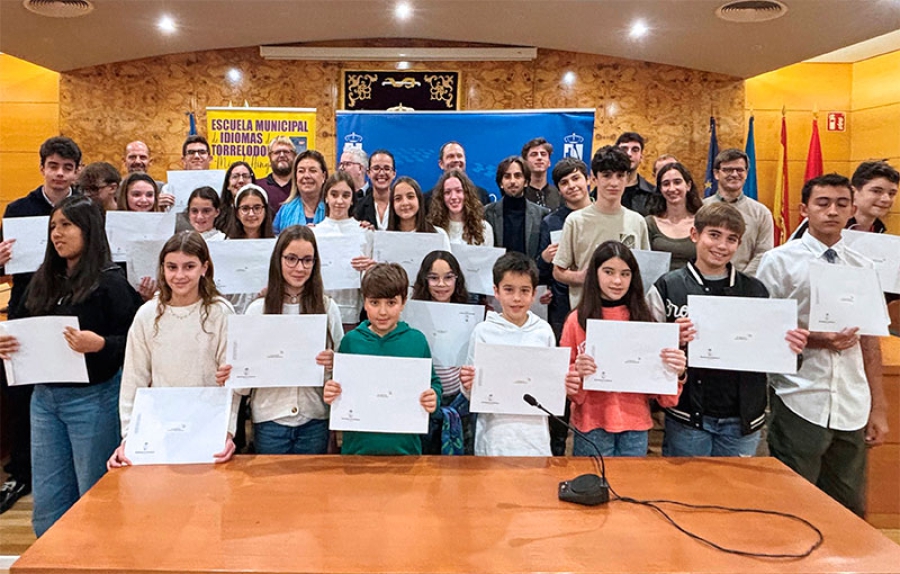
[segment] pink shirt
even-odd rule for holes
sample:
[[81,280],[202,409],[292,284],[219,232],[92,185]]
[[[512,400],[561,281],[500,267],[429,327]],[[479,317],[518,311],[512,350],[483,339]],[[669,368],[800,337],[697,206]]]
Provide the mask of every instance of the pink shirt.
[[[655,398],[661,407],[673,407],[677,405],[682,386],[679,384],[679,392],[675,395],[651,395],[640,393],[629,393],[580,390],[578,394],[569,397],[571,401],[571,423],[582,432],[588,432],[600,428],[608,432],[638,431],[649,430],[653,426],[649,402]],[[586,334],[578,322],[577,311],[572,311],[565,322],[559,346],[571,348],[570,365],[574,365],[577,354],[584,353]],[[615,307],[603,307],[603,320],[629,320],[630,316],[627,307],[623,305]]]

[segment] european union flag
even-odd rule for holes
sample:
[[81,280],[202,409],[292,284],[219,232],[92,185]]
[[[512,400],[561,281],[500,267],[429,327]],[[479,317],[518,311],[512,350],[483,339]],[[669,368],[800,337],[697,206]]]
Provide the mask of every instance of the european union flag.
[[758,192],[755,143],[754,130],[754,118],[752,115],[749,119],[748,133],[745,151],[748,157],[748,169],[747,178],[743,187],[743,193],[748,197],[754,199],[758,199]]
[[717,192],[717,182],[713,174],[714,168],[714,163],[715,159],[718,154],[718,147],[716,131],[716,123],[715,118],[710,116],[710,140],[708,152],[708,158],[704,186],[704,193],[706,197],[713,195]]

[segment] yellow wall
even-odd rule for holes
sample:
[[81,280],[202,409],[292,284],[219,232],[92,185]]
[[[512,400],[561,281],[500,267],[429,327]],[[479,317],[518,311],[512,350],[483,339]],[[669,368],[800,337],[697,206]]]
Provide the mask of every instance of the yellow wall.
[[[900,52],[894,52],[853,64],[853,80],[851,102],[850,127],[852,135],[850,157],[853,164],[870,159],[887,159],[894,167],[900,167],[900,85],[897,81],[900,75]],[[885,222],[891,232],[896,234],[900,233],[900,200],[896,200],[892,211]]]
[[59,134],[59,74],[5,54],[0,54],[0,209],[4,209],[7,203],[24,195],[42,182],[39,170],[39,148],[42,142],[48,138]]
[[[746,115],[755,114],[758,179],[761,201],[772,208],[779,146],[781,108],[786,107],[789,172],[789,184],[793,226],[797,221],[797,206],[802,185],[814,111],[818,109],[820,135],[826,172],[834,171],[850,176],[858,163],[871,159],[886,159],[896,167],[900,167],[900,82],[900,52],[894,52],[852,64],[822,64],[800,63],[749,79],[745,83]],[[826,116],[831,110],[847,114],[846,132],[827,132]],[[885,222],[894,233],[900,232],[900,199]]]

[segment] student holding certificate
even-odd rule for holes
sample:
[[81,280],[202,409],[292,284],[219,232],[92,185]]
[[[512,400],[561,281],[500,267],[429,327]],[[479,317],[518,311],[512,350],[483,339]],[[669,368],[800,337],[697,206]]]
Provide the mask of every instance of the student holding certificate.
[[389,209],[388,231],[438,233],[444,240],[444,251],[450,251],[450,241],[446,231],[429,223],[425,214],[423,194],[419,185],[413,178],[404,176],[397,179],[391,186],[391,199]]
[[[40,384],[34,387],[31,405],[32,479],[34,498],[33,528],[39,538],[106,472],[104,460],[120,439],[117,406],[126,335],[141,301],[140,297],[128,283],[120,267],[112,262],[100,208],[87,197],[71,196],[56,205],[51,212],[45,261],[34,275],[15,314],[17,318],[46,315],[78,316],[80,330],[69,328],[62,334],[71,349],[85,355],[90,384]],[[0,338],[0,357],[7,359],[20,348],[14,337],[3,334]]]
[[[566,379],[567,392],[571,401],[571,423],[599,446],[602,456],[646,456],[648,447],[648,431],[653,425],[650,410],[650,402],[655,399],[662,407],[673,407],[678,403],[679,395],[686,378],[686,355],[680,348],[663,349],[660,356],[667,369],[680,374],[678,382],[678,395],[651,395],[639,393],[592,391],[583,389],[583,378],[594,374],[598,368],[593,358],[585,353],[587,319],[652,322],[653,319],[644,297],[639,267],[630,249],[618,241],[606,241],[597,248],[591,258],[586,272],[583,296],[576,310],[568,316],[559,346],[571,348],[571,363],[574,370]],[[573,445],[573,456],[591,456],[595,454],[593,446],[576,433]]]
[[444,229],[448,234],[451,243],[460,243],[475,245],[493,246],[494,242],[493,228],[484,218],[484,208],[478,196],[474,184],[462,170],[452,169],[443,174],[435,187],[430,206],[429,220],[436,227]]
[[[108,467],[128,466],[131,462],[125,455],[125,445],[137,389],[143,387],[214,386],[217,382],[217,371],[224,360],[226,350],[227,316],[234,312],[228,301],[221,297],[214,283],[213,267],[206,242],[197,232],[185,231],[171,237],[160,252],[158,277],[159,289],[158,295],[139,308],[128,335],[119,401],[119,410],[123,440],[109,458]],[[233,440],[239,402],[235,396],[227,436],[223,438],[223,451],[214,454],[216,462],[227,462],[236,451]]]
[[[320,272],[321,262],[312,228],[296,225],[281,231],[270,259],[269,280],[265,297],[254,301],[246,311],[247,315],[296,314],[327,314],[326,348],[317,355],[316,362],[325,367],[327,380],[333,367],[334,348],[340,345],[343,335],[340,312],[334,300],[325,295]],[[322,380],[317,385],[304,387],[269,387],[252,389],[250,402],[256,450],[260,454],[325,454],[329,445],[328,410],[322,398]],[[232,366],[226,365],[218,372],[218,379],[223,385],[230,374]]]

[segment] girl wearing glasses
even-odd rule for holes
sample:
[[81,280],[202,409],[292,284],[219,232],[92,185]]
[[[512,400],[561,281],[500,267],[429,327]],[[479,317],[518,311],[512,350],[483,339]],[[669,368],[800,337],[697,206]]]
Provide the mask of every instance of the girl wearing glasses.
[[[138,309],[127,339],[119,404],[123,441],[108,460],[108,467],[128,466],[131,462],[125,455],[125,443],[138,388],[156,387],[210,386],[219,381],[219,365],[224,362],[226,350],[227,316],[234,313],[230,304],[218,294],[213,278],[213,266],[206,243],[198,232],[185,231],[171,237],[160,252],[158,278],[159,294]],[[238,396],[233,401],[228,433],[224,438],[222,451],[213,455],[217,463],[229,461],[235,450],[233,438],[236,427]]]
[[324,156],[320,152],[313,150],[306,150],[295,157],[292,168],[292,189],[290,194],[278,211],[273,225],[276,235],[282,230],[292,225],[314,225],[320,223],[325,217],[325,205],[322,199],[322,189],[325,181],[328,176],[328,171]]
[[256,183],[255,176],[251,167],[247,162],[241,161],[236,161],[230,165],[226,172],[220,196],[221,204],[221,210],[214,223],[215,228],[227,234],[234,222],[236,214],[233,208],[238,191],[247,185]]
[[267,192],[255,184],[247,184],[236,190],[234,197],[234,211],[235,215],[226,233],[228,239],[257,239],[274,237]]
[[[323,186],[326,218],[313,229],[317,238],[332,236],[349,236],[358,237],[363,247],[359,255],[350,261],[351,266],[362,274],[376,263],[370,257],[372,246],[372,233],[361,227],[360,222],[350,217],[354,201],[353,180],[349,174],[339,170],[328,178]],[[326,284],[326,293],[334,299],[340,309],[345,332],[354,329],[359,322],[363,301],[360,289],[329,289]]]
[[[279,236],[270,260],[268,285],[265,297],[256,300],[247,309],[246,314],[327,314],[326,348],[317,355],[317,363],[325,367],[325,379],[314,383],[321,384],[330,379],[333,366],[334,352],[343,337],[340,311],[334,301],[324,293],[320,271],[321,263],[313,231],[306,226],[294,225],[283,230]],[[258,454],[325,454],[329,446],[328,410],[322,398],[323,386],[306,387],[254,388],[250,400],[256,448]],[[220,382],[224,384],[231,372],[231,366],[225,366],[220,372]]]
[[212,187],[204,186],[194,190],[189,197],[187,212],[190,223],[194,230],[202,236],[205,241],[217,241],[225,239],[225,234],[215,228],[214,224],[220,213],[220,200],[216,191]]

